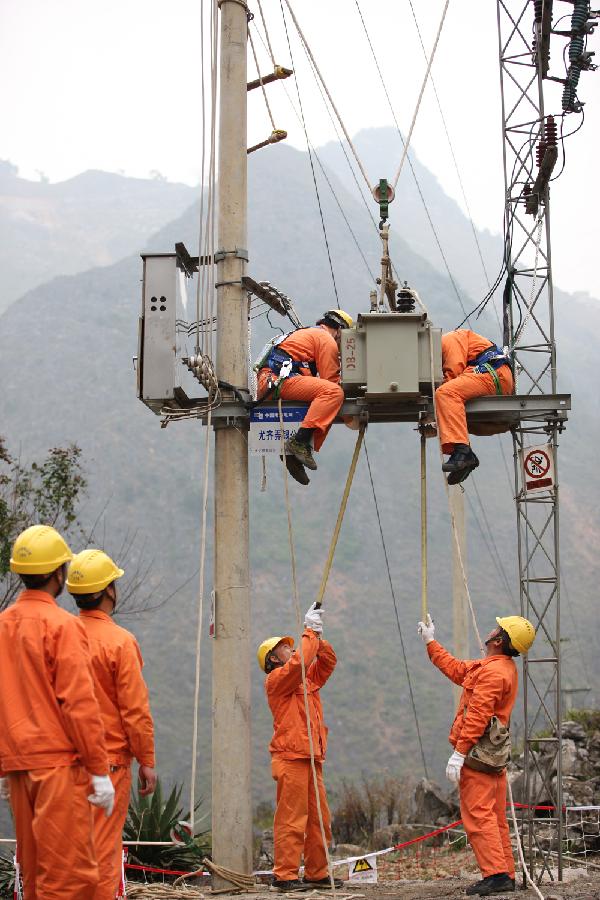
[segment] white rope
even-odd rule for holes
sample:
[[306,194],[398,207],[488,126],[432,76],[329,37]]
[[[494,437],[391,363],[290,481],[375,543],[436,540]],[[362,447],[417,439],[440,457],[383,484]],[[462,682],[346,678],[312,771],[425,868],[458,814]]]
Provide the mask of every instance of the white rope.
[[260,70],[257,56],[251,32],[248,27],[248,36],[257,72],[265,103],[271,123],[273,131],[276,131],[275,121],[268,101],[267,94]]
[[303,633],[301,615],[298,597],[297,570],[293,534],[291,508],[289,497],[288,475],[283,444],[284,421],[283,416],[282,401],[280,396],[278,403],[282,448],[281,456],[283,468],[284,492],[287,516],[288,536],[290,551],[292,579],[292,595],[298,633],[299,634],[298,651],[300,659],[303,690],[303,695],[309,745],[311,769],[321,836],[325,853],[332,894],[335,896],[335,885],[331,860],[324,826],[315,761],[313,736],[308,699],[306,672],[302,640]]
[[195,788],[196,780],[199,714],[200,674],[201,664],[201,645],[203,621],[203,606],[205,579],[205,570],[209,471],[211,424],[212,414],[210,408],[207,416],[204,467],[204,478],[202,508],[202,521],[200,551],[199,585],[198,608],[198,615],[196,643],[195,679],[193,721],[192,754],[190,796],[190,820],[193,838],[195,831]]
[[510,782],[507,775],[507,786],[513,825],[516,841],[519,859],[522,869],[526,879],[540,900],[545,900],[543,895],[532,879],[525,863],[520,833],[518,827],[511,786]]
[[371,193],[371,185],[365,170],[331,95],[299,24],[289,0],[284,0],[287,6],[295,26],[301,40],[316,72],[336,116],[346,139],[369,190]]
[[263,11],[261,0],[257,0],[260,15],[268,47],[269,53],[273,66],[274,72],[276,68],[276,64],[274,55],[264,14]]
[[[484,653],[484,647],[478,627],[474,608],[468,585],[467,577],[461,550],[457,526],[454,511],[450,502],[450,495],[448,483],[442,472],[442,476],[444,483],[447,496],[454,542],[456,550],[459,567],[464,588],[471,614],[473,626],[482,657]],[[433,347],[433,338],[431,326],[428,324],[430,362],[430,373],[435,422],[437,428],[437,408],[435,382],[435,369]],[[440,454],[440,458],[443,463],[443,454],[440,440],[439,444]]]
[[393,183],[394,190],[395,189],[401,174],[406,157],[408,153],[414,128],[427,82],[428,81],[431,69],[441,34],[450,0],[446,0],[439,25],[433,48],[429,58],[425,74],[413,116],[409,132],[405,141],[400,164]]

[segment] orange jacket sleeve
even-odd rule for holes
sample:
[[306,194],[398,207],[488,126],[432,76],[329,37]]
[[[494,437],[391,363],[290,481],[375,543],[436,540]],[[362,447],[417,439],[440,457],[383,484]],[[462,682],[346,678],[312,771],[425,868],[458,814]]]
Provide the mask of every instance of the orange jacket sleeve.
[[54,635],[54,647],[48,657],[54,660],[53,680],[55,696],[60,707],[65,729],[80,756],[83,766],[93,775],[108,775],[109,766],[100,711],[93,687],[88,641],[84,628],[74,616],[60,625]]
[[[293,693],[302,683],[302,670],[299,650],[296,650],[286,664],[273,670],[267,677],[266,687],[269,696],[280,696]],[[306,629],[302,636],[302,649],[306,671],[315,658],[319,649],[319,638],[312,630]]]
[[466,755],[470,749],[479,739],[483,734],[491,718],[496,712],[497,706],[504,692],[504,680],[502,674],[496,670],[491,665],[482,667],[471,695],[459,738],[456,744],[456,751]]
[[427,643],[427,652],[433,664],[446,676],[457,685],[462,685],[465,677],[468,671],[468,667],[466,662],[459,660],[453,656],[435,640]]
[[330,333],[322,329],[314,331],[315,345],[315,361],[320,378],[336,383],[340,383],[340,360],[339,349],[335,340]]
[[132,752],[139,764],[151,767],[155,766],[154,735],[153,719],[150,711],[147,686],[142,675],[143,660],[137,642],[133,638],[121,646],[119,655],[116,682],[117,699],[123,726]]
[[310,669],[310,677],[312,682],[316,684],[319,688],[323,687],[331,675],[336,665],[337,660],[336,655],[331,645],[328,641],[321,639],[319,645],[316,659]]

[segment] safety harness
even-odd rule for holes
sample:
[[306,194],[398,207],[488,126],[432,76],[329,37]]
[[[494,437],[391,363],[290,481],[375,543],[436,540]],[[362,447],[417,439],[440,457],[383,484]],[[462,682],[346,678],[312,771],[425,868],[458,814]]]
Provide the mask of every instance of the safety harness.
[[511,364],[510,355],[507,348],[503,349],[494,344],[492,344],[473,359],[467,362],[467,367],[472,367],[474,371],[480,374],[490,374],[494,382],[496,394],[503,395],[502,386],[495,371],[502,366]]
[[[262,368],[267,368],[277,377],[267,382],[268,391],[265,397],[273,397],[278,400],[282,384],[286,379],[300,374],[301,370],[308,370],[313,377],[318,376],[316,361],[298,361],[293,359],[291,355],[280,346],[287,338],[301,330],[307,330],[303,328],[294,330],[271,339],[262,349],[253,366],[254,371],[258,373]],[[314,328],[320,326],[307,326]]]

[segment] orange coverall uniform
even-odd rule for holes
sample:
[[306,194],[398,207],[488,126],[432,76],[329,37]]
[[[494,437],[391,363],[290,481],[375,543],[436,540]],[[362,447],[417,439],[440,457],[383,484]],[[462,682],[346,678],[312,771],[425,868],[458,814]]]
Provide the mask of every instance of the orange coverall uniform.
[[[451,745],[464,756],[483,734],[492,716],[496,716],[504,726],[508,724],[516,700],[518,685],[518,674],[514,659],[502,654],[475,660],[460,661],[454,657],[435,640],[427,643],[427,651],[432,662],[454,683],[464,688],[449,737]],[[506,770],[499,774],[482,772],[469,768],[465,763],[462,768],[459,786],[461,814],[464,826],[483,877],[506,872],[512,879],[516,876],[506,814]]]
[[[332,335],[322,325],[296,330],[276,348],[287,352],[295,362],[315,362],[319,377],[313,377],[308,369],[301,369],[299,374],[284,379],[279,393],[283,400],[293,400],[311,403],[300,427],[314,429],[313,444],[315,452],[320,449],[332,423],[342,406],[344,394],[340,384],[340,358],[338,345]],[[264,368],[259,371],[258,384],[258,397],[262,398],[267,392],[267,382],[270,377],[275,377],[269,368]]]
[[[488,372],[481,374],[466,364],[492,345],[490,340],[469,330],[459,329],[442,335],[442,364],[445,382],[436,390],[436,410],[440,441],[444,453],[449,454],[453,452],[456,443],[469,444],[465,406],[466,401],[480,396],[497,394],[493,377]],[[514,390],[514,381],[510,367],[502,364],[495,372],[499,380],[503,395],[513,394]]]
[[131,761],[134,756],[139,764],[154,768],[155,763],[153,722],[149,706],[147,687],[142,675],[143,660],[136,640],[132,634],[118,625],[104,611],[96,610],[80,610],[79,615],[89,640],[96,693],[105,730],[111,777],[115,790],[115,803],[112,815],[108,819],[100,808],[94,811],[94,837],[99,873],[99,883],[92,900],[114,900],[120,879],[122,856],[122,832],[128,809],[131,784]]
[[91,674],[88,642],[82,625],[75,617],[58,606],[50,594],[37,590],[23,590],[14,605],[0,614],[0,774],[7,774],[26,900],[91,900],[98,882],[98,872],[93,843],[92,808],[87,798],[92,791],[90,775],[108,775],[109,769],[103,726]]
[[[314,784],[311,768],[309,743],[304,702],[300,656],[297,649],[287,663],[268,674],[265,683],[265,690],[274,721],[274,733],[269,748],[272,755],[272,775],[277,785],[277,802],[274,823],[274,877],[279,880],[292,880],[298,878],[301,857],[304,853],[305,879],[318,880],[328,875],[327,861],[320,828]],[[326,752],[328,730],[324,722],[319,690],[327,682],[336,664],[336,656],[331,645],[307,628],[302,637],[302,648],[305,664],[311,728],[321,810],[327,843],[331,843],[331,820],[322,773],[322,767]]]

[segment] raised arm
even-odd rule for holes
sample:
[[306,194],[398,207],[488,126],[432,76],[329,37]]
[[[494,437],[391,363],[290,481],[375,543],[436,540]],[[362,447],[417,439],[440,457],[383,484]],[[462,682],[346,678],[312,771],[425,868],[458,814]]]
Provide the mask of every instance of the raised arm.
[[432,640],[427,645],[426,649],[433,664],[445,675],[453,682],[458,685],[462,685],[468,670],[467,663],[456,658],[451,654],[440,644],[436,640]]
[[[269,673],[266,679],[266,691],[269,696],[280,696],[293,693],[302,682],[302,673],[300,653],[298,648],[285,664]],[[319,637],[311,629],[306,629],[302,636],[301,647],[306,671],[313,662],[319,649]]]
[[320,639],[317,656],[310,669],[310,678],[319,688],[323,687],[331,675],[336,665],[337,659],[332,646],[327,640]]

